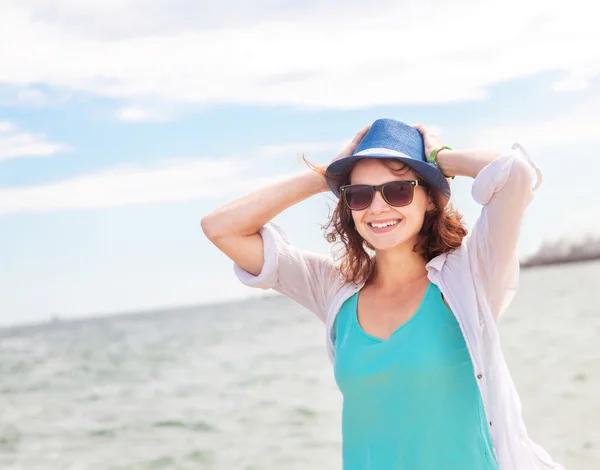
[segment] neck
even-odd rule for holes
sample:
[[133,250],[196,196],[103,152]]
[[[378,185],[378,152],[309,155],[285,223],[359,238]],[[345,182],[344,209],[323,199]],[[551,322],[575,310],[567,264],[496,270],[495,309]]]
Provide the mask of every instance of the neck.
[[413,252],[414,241],[386,250],[376,250],[374,271],[368,283],[384,291],[395,291],[400,287],[422,279],[427,276],[426,261],[420,254]]

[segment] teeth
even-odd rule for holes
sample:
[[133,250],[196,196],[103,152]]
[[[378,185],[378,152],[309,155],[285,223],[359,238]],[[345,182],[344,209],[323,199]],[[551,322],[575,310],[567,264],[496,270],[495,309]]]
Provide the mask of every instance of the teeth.
[[384,223],[380,224],[376,223],[370,223],[371,226],[375,228],[384,228],[392,225],[396,225],[398,221],[396,219],[395,221],[391,221]]

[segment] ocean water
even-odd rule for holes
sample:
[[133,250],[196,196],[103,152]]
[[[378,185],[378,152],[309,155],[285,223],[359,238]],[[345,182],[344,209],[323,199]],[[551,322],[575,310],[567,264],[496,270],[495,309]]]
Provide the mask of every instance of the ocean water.
[[[116,316],[0,330],[0,470],[219,469],[340,469],[340,433],[341,401],[325,351],[323,325],[307,311],[281,296],[234,303],[124,316]],[[530,435],[570,470],[597,470],[600,466],[600,262],[522,271],[520,291],[500,325],[503,347],[522,398],[523,408]]]

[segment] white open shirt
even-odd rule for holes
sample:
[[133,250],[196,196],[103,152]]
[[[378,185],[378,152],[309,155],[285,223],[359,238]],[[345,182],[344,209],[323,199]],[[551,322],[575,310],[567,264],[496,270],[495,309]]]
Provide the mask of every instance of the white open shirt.
[[[518,286],[519,266],[516,249],[523,215],[542,179],[541,171],[518,143],[481,170],[472,185],[472,197],[484,207],[472,230],[459,247],[432,259],[427,265],[429,280],[439,287],[461,327],[474,367],[474,372],[485,409],[500,470],[564,470],[563,466],[552,461],[548,453],[529,438],[522,416],[520,399],[501,350],[497,322],[514,297]],[[281,227],[271,222],[260,230],[264,246],[264,267],[257,277],[234,265],[235,272],[240,281],[249,286],[275,290],[296,301],[312,312],[325,323],[327,352],[333,365],[334,360],[332,330],[335,318],[345,300],[361,289],[362,284],[344,284],[333,257],[300,250],[291,245]]]

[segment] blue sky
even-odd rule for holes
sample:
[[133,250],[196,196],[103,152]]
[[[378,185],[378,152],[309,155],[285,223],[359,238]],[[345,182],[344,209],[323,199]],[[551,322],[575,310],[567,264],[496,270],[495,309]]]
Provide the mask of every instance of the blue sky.
[[[522,144],[542,168],[545,180],[527,214],[518,251],[525,256],[546,240],[579,239],[587,233],[600,233],[598,173],[600,169],[600,54],[592,45],[600,42],[592,15],[582,15],[576,0],[567,11],[558,3],[504,1],[475,6],[470,2],[356,2],[345,2],[343,11],[331,1],[292,2],[219,3],[157,0],[150,5],[134,0],[84,5],[65,0],[4,0],[0,6],[0,325],[47,320],[53,312],[68,317],[220,301],[261,294],[237,283],[230,262],[201,235],[199,218],[223,203],[269,181],[305,170],[298,157],[303,153],[317,163],[327,163],[361,127],[382,116],[431,125],[451,147],[508,149],[514,141]],[[329,251],[318,225],[324,223],[331,196],[321,195],[305,201],[276,218],[296,245],[316,251]],[[470,198],[470,180],[459,177],[453,184],[453,199],[471,225],[480,209]]]

